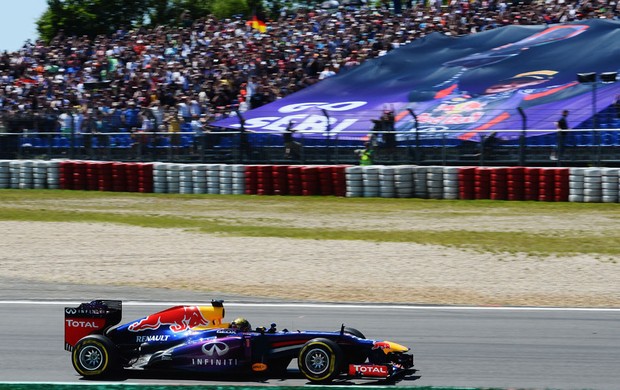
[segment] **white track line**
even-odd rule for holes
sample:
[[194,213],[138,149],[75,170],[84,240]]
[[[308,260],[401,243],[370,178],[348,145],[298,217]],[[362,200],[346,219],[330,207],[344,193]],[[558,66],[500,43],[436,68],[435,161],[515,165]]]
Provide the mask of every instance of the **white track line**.
[[[387,304],[383,305],[373,304],[347,304],[305,303],[257,303],[225,302],[225,307],[240,307],[303,308],[344,309],[374,309],[413,310],[468,311],[554,311],[560,312],[573,311],[596,312],[620,312],[620,308],[596,308],[564,307],[521,307],[499,306],[443,306],[413,305],[399,305]],[[201,302],[170,302],[128,301],[123,301],[123,306],[162,306],[169,307],[177,305],[207,305],[211,302],[206,300]],[[5,304],[30,305],[78,305],[83,302],[75,301],[45,301],[23,300],[0,300],[0,305]]]

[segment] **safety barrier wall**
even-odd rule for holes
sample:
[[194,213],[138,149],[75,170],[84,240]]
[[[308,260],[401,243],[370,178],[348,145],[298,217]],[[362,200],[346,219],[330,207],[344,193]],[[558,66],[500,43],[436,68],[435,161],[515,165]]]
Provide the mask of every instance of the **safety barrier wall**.
[[154,193],[280,195],[402,198],[489,200],[613,203],[619,202],[620,184],[620,168],[545,168],[523,167],[458,167],[405,165],[393,166],[356,166],[334,165],[323,166],[155,163],[134,163],[62,160],[57,161],[25,160],[0,160],[0,189],[56,189]]

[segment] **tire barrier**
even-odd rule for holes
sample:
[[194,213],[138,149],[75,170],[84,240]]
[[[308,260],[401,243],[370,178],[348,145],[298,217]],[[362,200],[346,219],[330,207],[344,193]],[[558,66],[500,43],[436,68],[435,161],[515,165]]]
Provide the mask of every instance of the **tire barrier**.
[[11,160],[0,160],[0,189],[10,189],[11,187]]
[[143,163],[59,160],[46,161],[34,160],[0,160],[0,189],[49,189],[157,193],[247,195],[335,196],[352,198],[359,197],[406,198],[461,200],[487,199],[492,200],[523,201],[607,203],[620,203],[620,168],[548,168],[526,167],[455,167],[406,165],[386,166],[304,166],[217,164]]
[[601,176],[602,198],[602,202],[607,203],[617,203],[619,200],[619,182],[620,170],[616,168],[603,168]]
[[524,200],[525,192],[525,169],[522,167],[508,167],[507,170],[507,200],[515,201],[519,201]]
[[457,176],[459,184],[459,199],[467,200],[471,200],[475,199],[476,191],[475,179],[477,170],[475,167],[459,167],[458,170],[458,174]]

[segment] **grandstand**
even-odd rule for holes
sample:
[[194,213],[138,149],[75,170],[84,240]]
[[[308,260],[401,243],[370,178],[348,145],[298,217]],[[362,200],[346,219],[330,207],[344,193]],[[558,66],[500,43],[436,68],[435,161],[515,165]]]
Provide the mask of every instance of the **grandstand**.
[[[266,33],[256,33],[241,20],[197,20],[192,27],[168,35],[191,39],[208,24],[214,28],[180,53],[174,43],[153,32],[126,31],[121,37],[99,37],[92,41],[70,37],[57,48],[39,43],[25,46],[19,53],[5,53],[5,64],[22,62],[19,67],[4,66],[0,78],[5,94],[2,100],[3,142],[2,157],[67,157],[97,159],[246,162],[290,162],[284,159],[282,134],[289,122],[294,122],[295,136],[303,146],[300,163],[356,163],[354,151],[370,138],[379,147],[379,163],[459,164],[465,161],[478,164],[555,164],[548,159],[558,140],[553,124],[563,109],[570,109],[570,129],[566,134],[566,164],[615,163],[620,123],[612,104],[620,92],[620,82],[577,82],[577,73],[592,72],[596,75],[616,71],[619,40],[618,7],[574,13],[583,6],[569,1],[563,10],[557,6],[545,8],[536,3],[508,6],[504,9],[490,9],[491,5],[471,4],[466,17],[452,18],[464,12],[462,3],[439,9],[417,5],[396,16],[386,9],[355,8],[324,12],[297,11],[269,23]],[[104,81],[97,73],[96,52],[102,52],[117,65]],[[189,123],[193,115],[200,115],[208,122],[205,137],[196,134]],[[207,43],[216,31],[223,48],[236,42],[241,50],[211,50]],[[388,110],[394,115],[393,127],[377,127],[373,124]],[[127,120],[128,116],[138,117],[140,113],[151,117],[151,129]],[[173,133],[163,119],[170,115],[180,118],[179,129]],[[240,150],[241,129],[247,132],[252,151]],[[384,147],[391,134],[396,138],[396,147]],[[338,71],[322,80],[321,72],[328,68]],[[43,52],[51,59],[49,63],[38,60]],[[69,53],[60,47],[73,47]]]

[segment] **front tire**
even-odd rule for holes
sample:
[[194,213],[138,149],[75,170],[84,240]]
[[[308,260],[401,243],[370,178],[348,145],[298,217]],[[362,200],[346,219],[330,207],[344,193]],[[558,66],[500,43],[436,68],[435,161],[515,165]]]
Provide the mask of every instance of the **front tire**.
[[300,351],[298,358],[298,365],[301,372],[307,379],[314,383],[330,383],[340,372],[342,361],[342,350],[336,343],[328,339],[318,338],[309,341],[304,345]]
[[344,329],[344,333],[347,334],[349,334],[357,337],[361,339],[365,339],[366,338],[364,334],[362,332],[355,328],[349,327],[345,327]]
[[72,362],[75,369],[81,376],[93,378],[109,376],[117,372],[118,366],[118,356],[116,347],[111,340],[104,336],[100,335],[90,335],[83,338],[77,343],[72,352]]

